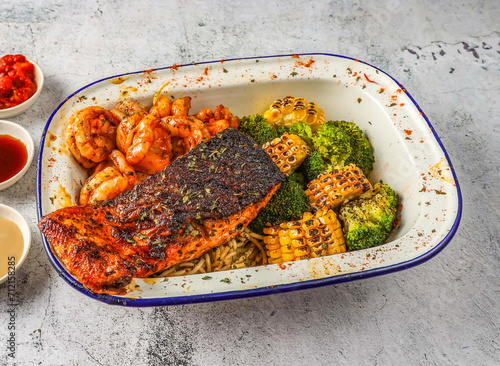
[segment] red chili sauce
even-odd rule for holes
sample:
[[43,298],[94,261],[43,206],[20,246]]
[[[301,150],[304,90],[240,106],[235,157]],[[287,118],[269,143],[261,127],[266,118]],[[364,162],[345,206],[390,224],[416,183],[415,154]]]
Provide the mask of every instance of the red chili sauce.
[[8,135],[0,135],[0,183],[1,183],[13,177],[22,170],[25,165],[26,165],[28,156],[26,146],[19,140]]
[[0,60],[0,109],[10,108],[18,105],[29,99],[37,90],[37,85],[35,79],[35,69],[33,64],[26,60],[25,56],[21,55],[5,55]]

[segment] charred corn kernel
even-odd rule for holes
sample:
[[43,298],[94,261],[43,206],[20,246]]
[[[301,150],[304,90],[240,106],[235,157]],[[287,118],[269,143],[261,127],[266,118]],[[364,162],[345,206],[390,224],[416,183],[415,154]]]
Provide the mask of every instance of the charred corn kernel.
[[292,173],[296,169],[297,169],[311,151],[309,147],[299,136],[285,132],[282,136],[264,144],[263,147],[272,159],[278,166],[283,174],[288,175]]
[[279,99],[273,102],[269,108],[263,115],[270,124],[276,127],[289,127],[300,122],[308,124],[315,132],[320,126],[326,122],[323,110],[318,107],[316,103],[310,102],[303,98],[295,98],[291,96],[286,96],[283,100]]
[[311,205],[320,208],[327,207],[332,209],[338,206],[346,200],[354,198],[373,188],[370,183],[366,178],[361,170],[353,164],[349,164],[341,169],[335,169],[330,172],[326,172],[321,174],[315,179],[309,183],[305,192],[309,198]]
[[264,241],[267,253],[269,259],[269,263],[280,263],[297,260],[341,253],[346,252],[346,247],[344,238],[340,224],[334,212],[330,209],[319,210],[314,213],[308,212],[303,214],[301,218],[296,221],[286,222],[276,226],[272,226],[264,228]]

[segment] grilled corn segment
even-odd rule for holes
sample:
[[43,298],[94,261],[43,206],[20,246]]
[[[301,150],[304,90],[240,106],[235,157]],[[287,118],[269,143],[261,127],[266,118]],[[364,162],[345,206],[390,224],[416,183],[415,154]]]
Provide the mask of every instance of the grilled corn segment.
[[303,98],[295,98],[291,96],[286,96],[285,98],[276,100],[264,114],[264,116],[270,124],[277,128],[282,126],[289,127],[297,123],[302,122],[310,126],[315,132],[320,126],[320,125],[325,123],[325,116],[323,110],[318,107],[316,103],[310,102]]
[[296,169],[297,169],[311,151],[308,145],[299,136],[285,132],[282,136],[264,144],[263,149],[267,151],[272,160],[276,163],[283,174],[288,175],[292,173]]
[[280,263],[341,253],[346,252],[346,248],[345,241],[340,223],[333,211],[329,209],[319,210],[314,213],[308,212],[303,214],[301,218],[296,221],[286,222],[279,225],[265,228],[264,231],[265,236],[263,240],[265,244],[269,263]]
[[354,198],[372,189],[370,182],[366,178],[362,171],[355,164],[350,164],[340,169],[335,169],[330,172],[326,172],[321,174],[315,179],[309,183],[305,192],[309,199],[312,206],[319,208],[327,207],[332,209],[338,206],[346,200]]

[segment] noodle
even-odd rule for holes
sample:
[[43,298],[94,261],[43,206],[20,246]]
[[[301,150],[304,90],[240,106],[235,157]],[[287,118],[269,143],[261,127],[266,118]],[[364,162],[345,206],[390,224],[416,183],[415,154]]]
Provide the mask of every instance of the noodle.
[[238,236],[204,254],[203,256],[194,260],[177,265],[154,275],[154,277],[170,277],[213,272],[257,266],[267,264],[267,256],[261,242],[264,237],[252,232],[246,228],[245,231]]
[[161,93],[166,86],[170,84],[170,81],[167,81],[160,87],[154,95],[153,100],[153,105],[156,104],[157,101],[160,96]]

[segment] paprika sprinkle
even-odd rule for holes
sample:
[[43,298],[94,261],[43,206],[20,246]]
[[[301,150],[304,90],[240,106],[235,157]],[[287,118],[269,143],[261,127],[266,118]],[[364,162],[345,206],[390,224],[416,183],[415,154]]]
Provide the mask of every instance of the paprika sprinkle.
[[18,105],[29,99],[37,91],[37,85],[35,79],[35,69],[33,64],[27,60],[25,56],[21,55],[5,55],[0,60],[0,109],[10,108]]

